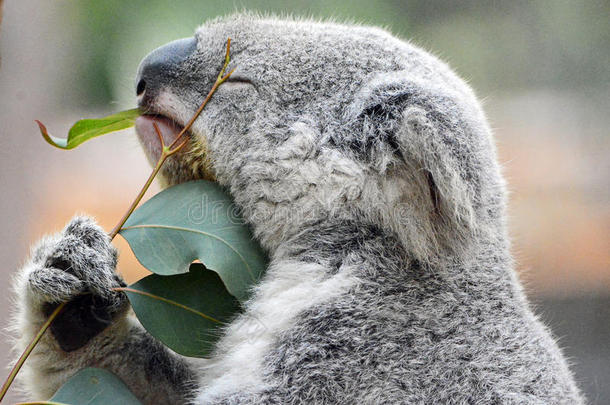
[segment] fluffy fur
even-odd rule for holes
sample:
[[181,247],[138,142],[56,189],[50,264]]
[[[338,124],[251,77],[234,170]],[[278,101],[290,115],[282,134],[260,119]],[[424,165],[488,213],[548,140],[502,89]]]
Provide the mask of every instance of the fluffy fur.
[[[167,185],[214,174],[219,183],[227,187],[271,259],[271,265],[239,318],[227,327],[212,359],[195,361],[179,357],[153,340],[132,317],[124,298],[109,289],[122,281],[113,274],[117,258],[105,235],[89,219],[77,218],[60,234],[44,241],[17,278],[19,345],[21,349],[53,305],[71,299],[71,309],[37,349],[22,379],[31,394],[48,397],[75,371],[87,365],[103,366],[119,375],[144,402],[214,404],[384,403],[575,404],[584,402],[555,341],[531,311],[514,273],[505,226],[505,192],[489,127],[473,92],[440,61],[414,46],[376,28],[321,22],[284,20],[247,15],[237,15],[208,22],[196,31],[197,50],[179,60],[166,61],[162,75],[149,78],[139,106],[185,124],[209,89],[222,62],[226,37],[233,38],[232,66],[238,67],[231,81],[222,85],[191,131],[189,148],[169,161],[162,174]],[[92,302],[74,298],[81,290],[94,292]]]

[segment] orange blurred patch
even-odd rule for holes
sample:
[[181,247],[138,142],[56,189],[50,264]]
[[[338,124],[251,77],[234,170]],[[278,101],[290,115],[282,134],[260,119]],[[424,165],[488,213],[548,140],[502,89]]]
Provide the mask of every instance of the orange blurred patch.
[[[127,189],[115,183],[95,184],[85,178],[73,177],[69,179],[62,178],[45,182],[45,192],[40,194],[45,197],[38,204],[36,221],[31,221],[28,233],[30,240],[35,240],[44,234],[61,230],[74,214],[86,214],[95,218],[102,227],[108,231],[113,228],[124,213],[137,193],[137,189]],[[134,256],[126,241],[119,234],[112,242],[120,251],[118,269],[128,283],[132,283],[151,273],[141,265]],[[153,184],[142,201],[145,201],[160,190]],[[58,193],[57,190],[70,190],[69,198],[63,193]]]
[[601,291],[610,289],[610,210],[607,201],[596,196],[586,181],[591,170],[591,162],[586,158],[592,154],[578,145],[559,142],[553,134],[537,133],[525,136],[521,134],[506,134],[499,146],[499,151],[510,190],[509,223],[517,263],[525,281],[533,290],[547,294],[586,291]]

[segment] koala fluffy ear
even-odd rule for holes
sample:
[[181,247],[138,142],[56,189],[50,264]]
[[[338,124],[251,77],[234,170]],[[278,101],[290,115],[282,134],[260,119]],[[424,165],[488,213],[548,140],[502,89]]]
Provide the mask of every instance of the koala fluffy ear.
[[[364,86],[348,110],[352,122],[358,122],[359,130],[366,134],[367,150],[378,156],[392,155],[392,159],[382,158],[399,163],[387,166],[393,168],[394,176],[405,178],[408,185],[415,190],[403,196],[403,204],[413,204],[409,212],[420,216],[419,220],[411,220],[413,235],[406,235],[412,239],[425,237],[416,244],[451,250],[465,248],[464,244],[471,240],[478,228],[477,210],[480,205],[481,178],[485,167],[493,169],[492,153],[486,153],[490,145],[490,131],[474,97],[467,87],[455,88],[439,81],[434,82],[409,78],[407,72],[394,72],[389,74],[377,76]],[[413,195],[421,197],[414,200]]]

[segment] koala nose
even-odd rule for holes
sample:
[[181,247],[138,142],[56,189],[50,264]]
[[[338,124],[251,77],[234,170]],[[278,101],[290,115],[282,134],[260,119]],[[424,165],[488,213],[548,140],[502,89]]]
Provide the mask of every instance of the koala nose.
[[177,67],[190,55],[195,51],[197,44],[196,38],[190,37],[176,40],[154,50],[145,57],[141,62],[138,68],[136,79],[136,92],[137,96],[142,95],[146,89],[157,88],[160,86],[165,78],[170,78]]

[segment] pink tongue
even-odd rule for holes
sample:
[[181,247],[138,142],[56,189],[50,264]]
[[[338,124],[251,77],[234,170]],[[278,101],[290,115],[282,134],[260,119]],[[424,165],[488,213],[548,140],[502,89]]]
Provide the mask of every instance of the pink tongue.
[[136,131],[147,152],[151,158],[158,159],[161,153],[161,145],[153,124],[156,123],[160,131],[166,146],[169,146],[175,140],[182,128],[173,121],[165,117],[148,115],[142,115],[136,119],[135,124]]

